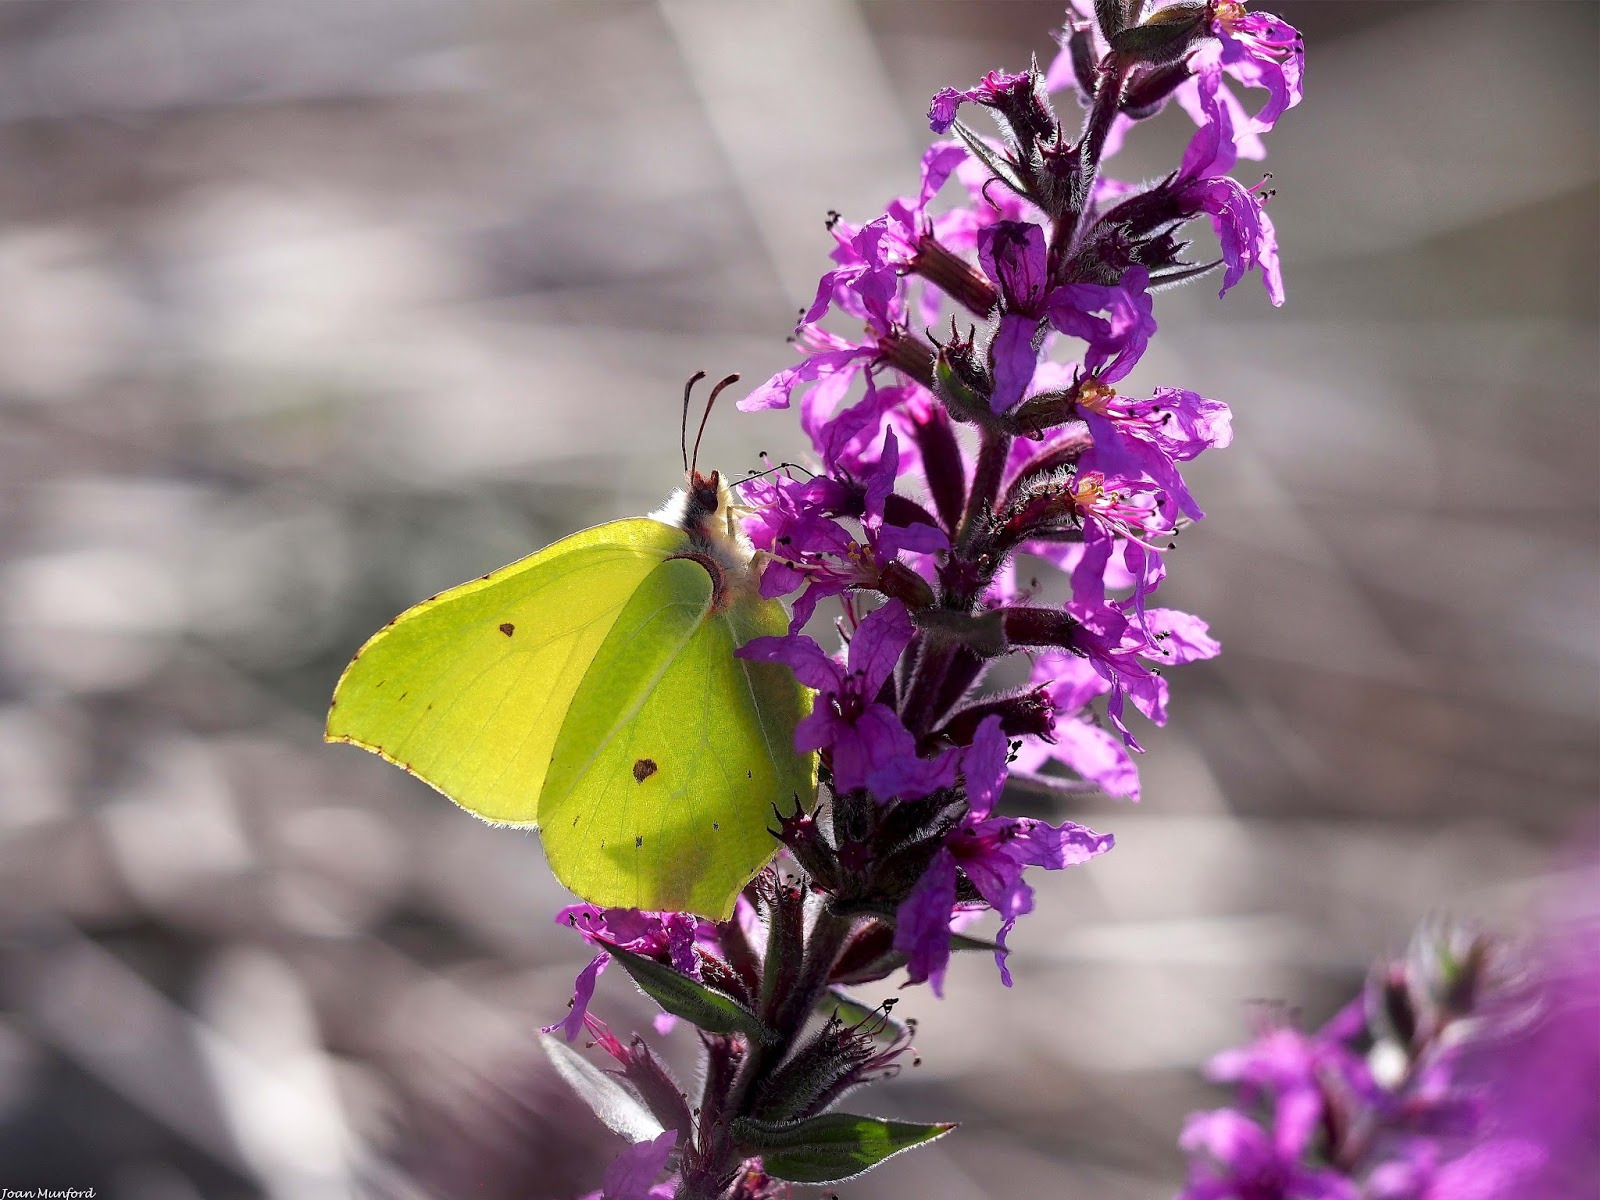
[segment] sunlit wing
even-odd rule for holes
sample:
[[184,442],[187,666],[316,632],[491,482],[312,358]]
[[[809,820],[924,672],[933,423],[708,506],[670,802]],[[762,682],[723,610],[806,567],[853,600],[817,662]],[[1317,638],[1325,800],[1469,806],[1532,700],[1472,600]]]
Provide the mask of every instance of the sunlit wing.
[[548,764],[570,703],[611,629],[643,582],[688,540],[680,529],[649,519],[632,519],[585,530],[477,580],[456,587],[407,610],[363,646],[341,677],[327,718],[326,739],[359,745],[410,771],[460,805],[489,821],[518,824],[536,824]]

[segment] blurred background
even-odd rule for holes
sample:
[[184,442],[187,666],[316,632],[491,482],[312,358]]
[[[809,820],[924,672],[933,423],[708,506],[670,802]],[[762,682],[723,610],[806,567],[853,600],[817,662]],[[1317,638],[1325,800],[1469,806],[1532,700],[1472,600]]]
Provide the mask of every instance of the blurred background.
[[[532,836],[489,830],[380,760],[318,740],[337,671],[365,637],[405,605],[593,522],[646,512],[677,482],[678,391],[695,369],[759,379],[791,359],[783,338],[825,259],[827,209],[864,219],[914,183],[931,92],[1049,52],[1062,4],[1036,0],[10,0],[0,4],[0,1185],[89,1188],[118,1200],[388,1196],[567,1198],[593,1187],[616,1144],[545,1073],[532,1031],[561,1015],[585,947],[550,921],[562,901]],[[843,1190],[845,1197],[1170,1197],[1182,1173],[1174,1143],[1184,1112],[1222,1102],[1197,1067],[1247,1034],[1245,1000],[1275,997],[1320,1021],[1430,912],[1520,930],[1597,837],[1597,276],[1600,8],[1585,1],[1280,0],[1309,43],[1308,100],[1280,123],[1271,160],[1290,304],[1274,312],[1252,279],[1222,302],[1204,285],[1161,298],[1163,333],[1132,383],[1187,385],[1235,406],[1237,442],[1194,472],[1210,520],[1183,540],[1165,596],[1210,618],[1226,655],[1174,674],[1174,722],[1148,739],[1143,806],[1087,804],[1071,814],[1120,838],[1108,859],[1040,879],[1039,911],[1018,929],[1010,992],[984,955],[957,964],[944,1001],[907,992],[924,1064],[872,1095],[872,1112],[965,1122],[960,1134]],[[790,415],[715,416],[702,460],[731,471],[800,447]],[[1174,164],[1190,127],[1175,111],[1139,131],[1114,173],[1155,176]],[[643,1026],[649,1014],[616,971],[598,1001],[613,1027]]]

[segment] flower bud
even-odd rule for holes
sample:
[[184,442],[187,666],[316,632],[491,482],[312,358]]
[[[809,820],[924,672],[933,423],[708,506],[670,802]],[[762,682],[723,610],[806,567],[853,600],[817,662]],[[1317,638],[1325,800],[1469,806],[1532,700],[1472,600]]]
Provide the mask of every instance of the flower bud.
[[1153,64],[1170,63],[1180,58],[1211,33],[1210,7],[1204,3],[1187,2],[1175,4],[1159,9],[1141,24],[1128,27],[1109,39],[1112,51],[1125,61]]

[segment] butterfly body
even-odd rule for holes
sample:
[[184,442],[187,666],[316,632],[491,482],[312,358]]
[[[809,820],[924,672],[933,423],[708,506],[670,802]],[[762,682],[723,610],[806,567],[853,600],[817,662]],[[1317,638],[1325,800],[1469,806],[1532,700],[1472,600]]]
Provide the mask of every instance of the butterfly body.
[[781,667],[737,659],[733,651],[755,637],[783,633],[788,624],[780,606],[759,596],[755,558],[734,524],[727,490],[716,477],[691,472],[688,489],[660,514],[597,526],[413,607],[368,641],[346,669],[335,690],[325,737],[380,753],[487,821],[540,828],[547,859],[558,879],[591,904],[728,916],[740,889],[778,847],[768,830],[773,803],[810,805],[815,789],[815,758],[793,751],[793,727],[809,710],[809,694]]

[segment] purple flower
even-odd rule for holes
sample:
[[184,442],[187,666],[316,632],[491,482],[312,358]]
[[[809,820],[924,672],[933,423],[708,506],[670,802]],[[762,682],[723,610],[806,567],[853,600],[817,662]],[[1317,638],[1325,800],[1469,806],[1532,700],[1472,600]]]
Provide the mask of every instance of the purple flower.
[[1149,399],[1135,400],[1118,396],[1114,391],[1092,380],[1080,387],[1077,404],[1094,442],[1080,460],[1080,469],[1097,470],[1106,476],[1149,480],[1162,488],[1166,495],[1186,515],[1197,520],[1204,516],[1177,469],[1177,463],[1191,460],[1207,449],[1231,444],[1231,414],[1226,405],[1183,389],[1160,388]]
[[803,634],[755,639],[736,652],[741,658],[784,663],[801,682],[819,692],[811,714],[799,723],[795,736],[797,751],[824,751],[831,766],[834,791],[865,789],[881,801],[919,797],[954,784],[961,752],[951,749],[930,760],[918,757],[915,740],[893,708],[882,702],[879,696],[915,631],[909,612],[900,601],[892,599],[862,620],[850,642],[845,666],[828,656],[812,638]]
[[[877,588],[886,569],[904,552],[930,554],[949,547],[948,536],[935,526],[919,520],[903,526],[888,522],[885,509],[899,472],[899,440],[892,429],[885,431],[879,458],[858,480],[821,477],[800,481],[782,474],[744,484],[741,495],[752,511],[744,527],[754,546],[772,556],[761,577],[762,594],[771,599],[805,588],[794,604],[792,630],[803,628],[820,600],[856,588]],[[862,539],[856,538],[834,517],[848,517],[860,523]]]
[[824,380],[838,380],[837,386],[841,395],[855,374],[880,353],[877,338],[859,342],[853,342],[815,326],[807,325],[796,331],[800,345],[811,352],[798,363],[779,372],[739,401],[738,406],[742,411],[751,412],[788,408],[796,388]]
[[1080,864],[1112,848],[1115,839],[1068,821],[1057,827],[1033,818],[992,817],[979,821],[968,820],[951,834],[898,912],[894,948],[906,956],[910,982],[929,981],[936,995],[942,996],[943,980],[950,955],[951,920],[960,910],[956,902],[957,871],[963,872],[989,906],[1002,916],[1002,925],[997,937],[996,960],[1005,986],[1011,986],[1006,938],[1018,919],[1033,909],[1033,890],[1021,877],[1027,865],[1055,869]]
[[1308,1144],[1324,1113],[1326,1088],[1338,1087],[1342,1093],[1356,1093],[1372,1099],[1376,1091],[1363,1061],[1325,1032],[1310,1034],[1289,1025],[1276,1010],[1263,1009],[1259,1034],[1251,1044],[1219,1053],[1207,1065],[1206,1074],[1214,1081],[1234,1084],[1248,1103],[1268,1103],[1274,1110],[1279,1139],[1301,1146]]
[[1177,178],[1169,185],[1180,210],[1193,215],[1208,213],[1221,243],[1225,272],[1219,296],[1227,293],[1250,269],[1258,269],[1273,305],[1283,305],[1285,297],[1274,228],[1259,196],[1227,175],[1237,160],[1231,112],[1218,98],[1220,76],[1213,72],[1199,76],[1199,105],[1210,119],[1195,132],[1186,150]]
[[991,341],[990,354],[994,385],[990,404],[994,412],[1005,412],[1022,400],[1032,382],[1038,361],[1037,333],[1048,288],[1048,268],[1044,229],[1033,223],[1007,220],[988,225],[976,235],[980,265],[999,291],[1005,306]]
[[1304,63],[1303,41],[1298,31],[1280,18],[1270,13],[1247,13],[1245,5],[1237,0],[1218,0],[1213,29],[1221,40],[1220,61],[1223,70],[1247,86],[1267,89],[1269,98],[1245,128],[1252,133],[1263,133],[1271,130],[1280,116],[1301,101]]
[[[1476,1146],[1452,1161],[1442,1162],[1439,1147],[1429,1143],[1416,1144],[1405,1159],[1379,1165],[1370,1175],[1366,1190],[1367,1200],[1522,1200],[1543,1194],[1529,1189],[1548,1157],[1538,1144],[1522,1140],[1496,1139]],[[1558,1193],[1551,1193],[1550,1200],[1557,1200]]]
[[[1210,637],[1206,624],[1192,615],[1168,609],[1142,610],[1142,579],[1130,601],[1108,601],[1105,594],[1105,570],[1113,543],[1104,536],[1086,541],[1073,573],[1073,597],[1065,611],[1079,623],[1073,630],[1071,651],[1084,659],[1108,687],[1107,714],[1129,749],[1143,750],[1123,720],[1125,700],[1131,700],[1137,709],[1158,726],[1166,722],[1167,685],[1164,678],[1143,660],[1152,659],[1173,665],[1216,656],[1221,647]],[[1139,620],[1130,620],[1126,608],[1131,607]]]
[[1040,315],[1049,284],[1045,232],[1040,226],[1031,222],[1003,220],[984,227],[977,236],[977,248],[980,265],[999,290],[1008,311],[1034,316]]
[[910,982],[929,981],[936,995],[941,995],[950,952],[951,920],[960,910],[956,901],[958,870],[1003,920],[997,938],[996,960],[1005,986],[1011,986],[1006,938],[1018,919],[1033,909],[1033,889],[1022,879],[1026,866],[1039,866],[1052,870],[1080,864],[1112,848],[1115,839],[1070,822],[1056,826],[1034,819],[989,816],[1006,777],[1006,740],[997,717],[989,717],[980,725],[963,763],[969,809],[961,824],[948,834],[929,867],[898,910],[894,947],[906,956]]
[[[561,909],[555,922],[572,927],[594,944],[618,946],[672,965],[676,969],[693,978],[700,977],[695,948],[698,939],[714,939],[714,925],[685,912],[652,913],[631,909],[603,909],[582,903]],[[577,976],[572,1004],[566,1018],[542,1030],[549,1034],[559,1030],[569,1042],[575,1041],[585,1026],[585,1020],[599,975],[611,961],[610,953],[603,948]]]
[[916,259],[922,238],[934,236],[937,222],[927,214],[927,207],[955,169],[969,156],[964,146],[955,142],[934,143],[924,154],[921,167],[921,185],[916,199],[902,197],[890,202],[884,215],[857,229],[842,220],[834,222],[830,230],[838,243],[832,255],[838,266],[821,277],[812,305],[800,319],[805,326],[817,322],[832,304],[848,314],[864,318],[871,306],[884,306],[887,295],[897,290],[897,277]]
[[1304,1130],[1296,1128],[1275,1129],[1272,1136],[1241,1113],[1228,1108],[1190,1115],[1179,1142],[1196,1160],[1192,1163],[1190,1180],[1177,1200],[1357,1200],[1360,1195],[1351,1180],[1334,1171],[1309,1167],[1303,1161],[1305,1149]]
[[928,116],[931,131],[941,135],[947,133],[955,121],[958,107],[962,102],[971,102],[993,108],[1003,108],[1015,103],[1024,95],[1031,96],[1033,89],[1033,77],[1029,72],[1011,73],[996,70],[988,72],[975,88],[964,90],[946,87],[938,92],[931,101]]
[[[1130,267],[1117,285],[1067,284],[1052,291],[1047,302],[1050,323],[1060,332],[1088,342],[1083,369],[1105,384],[1115,383],[1129,373],[1142,356],[1157,327],[1153,314],[1153,300],[1148,291],[1149,273],[1140,267]],[[1104,311],[1105,317],[1093,315]]]
[[1012,765],[1015,774],[1042,778],[1043,765],[1051,760],[1062,762],[1085,779],[1096,783],[1109,794],[1139,801],[1140,791],[1138,771],[1124,743],[1093,722],[1086,709],[1091,700],[1109,691],[1111,686],[1085,658],[1064,652],[1047,652],[1035,657],[1031,682],[1043,689],[1055,713],[1055,727],[1049,739],[1030,737],[1023,740]]
[[1595,909],[1592,859],[1580,868],[1582,882],[1565,901],[1577,910],[1545,915],[1546,928],[1518,960],[1521,979],[1486,999],[1483,1015],[1486,1034],[1465,1048],[1458,1070],[1461,1084],[1475,1088],[1482,1097],[1484,1132],[1499,1141],[1537,1145],[1544,1159],[1517,1187],[1497,1194],[1524,1200],[1565,1200],[1593,1183],[1600,1160],[1600,957],[1600,916]]

